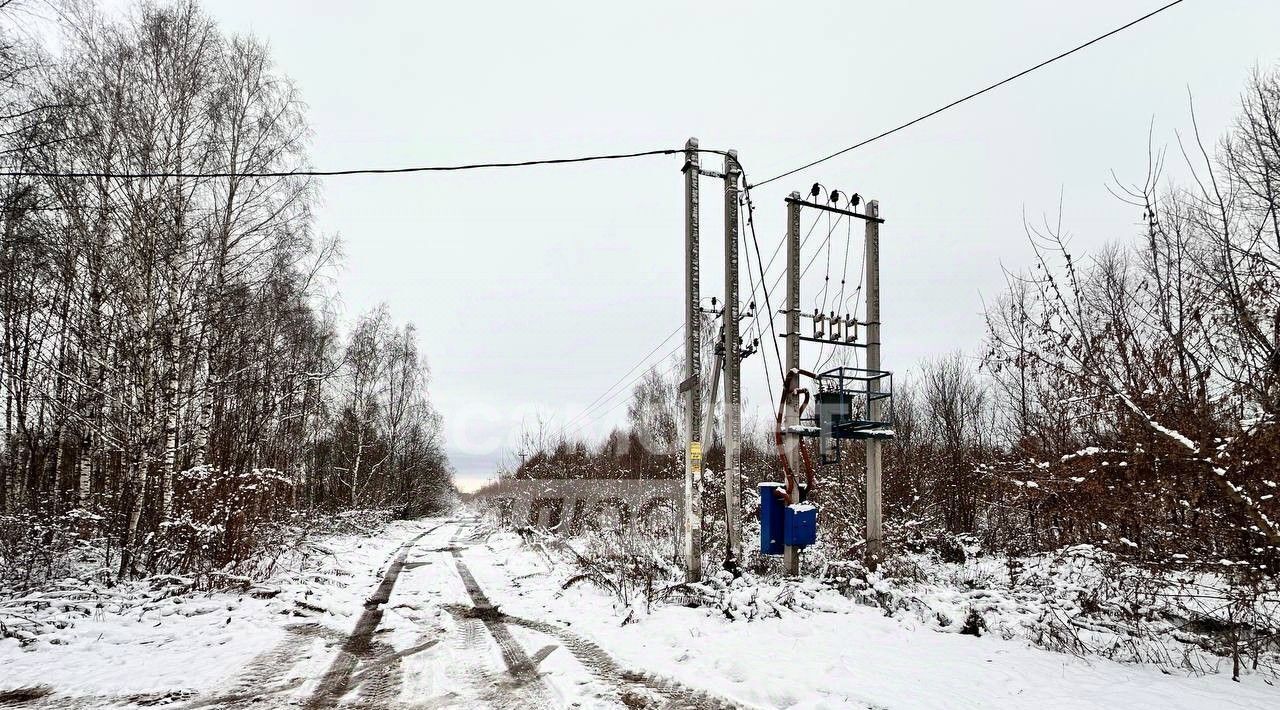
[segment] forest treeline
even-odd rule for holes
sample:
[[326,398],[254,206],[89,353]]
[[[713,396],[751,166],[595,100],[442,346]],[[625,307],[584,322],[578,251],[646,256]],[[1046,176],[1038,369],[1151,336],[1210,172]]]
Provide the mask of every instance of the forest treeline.
[[[250,558],[273,530],[309,512],[383,506],[417,513],[447,497],[452,482],[437,415],[427,395],[428,370],[415,331],[379,307],[344,329],[337,320],[327,279],[340,255],[338,240],[319,233],[313,213],[319,194],[314,180],[301,176],[251,177],[247,173],[284,173],[306,167],[308,132],[303,101],[258,39],[224,33],[194,3],[142,4],[109,19],[88,1],[52,4],[59,17],[57,40],[43,45],[23,24],[36,22],[22,3],[5,3],[0,46],[0,169],[45,175],[0,178],[0,395],[4,418],[0,454],[0,556],[10,574],[39,574],[21,563],[22,554],[61,550],[57,540],[94,541],[117,576],[225,568]],[[102,175],[149,174],[145,179]]]
[[[985,350],[973,358],[954,353],[923,363],[897,379],[891,410],[897,436],[884,453],[885,527],[890,544],[913,546],[968,535],[994,550],[1024,555],[1084,542],[1099,545],[1140,563],[1244,569],[1274,575],[1280,562],[1280,172],[1280,73],[1257,71],[1247,83],[1233,126],[1218,140],[1206,142],[1193,129],[1171,150],[1152,150],[1149,172],[1140,184],[1115,188],[1143,227],[1091,254],[1074,253],[1057,225],[1027,226],[1029,266],[1008,273],[1006,290],[989,304]],[[535,452],[511,473],[517,476],[683,477],[680,405],[675,377],[652,371],[633,391],[627,425],[596,444],[547,431],[531,432],[522,449]],[[863,541],[862,458],[860,446],[847,444],[843,464],[818,470],[823,545],[837,557],[860,558]],[[759,481],[782,480],[771,420],[758,423],[743,446],[744,516],[754,516],[753,485]],[[719,442],[707,455],[704,538],[716,543],[723,511]],[[1165,177],[1167,156],[1174,156],[1179,179]]]

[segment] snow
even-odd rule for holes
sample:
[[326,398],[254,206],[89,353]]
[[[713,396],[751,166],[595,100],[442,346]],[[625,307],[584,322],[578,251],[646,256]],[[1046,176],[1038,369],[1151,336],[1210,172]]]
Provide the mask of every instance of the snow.
[[[721,609],[658,605],[646,614],[632,609],[634,622],[622,625],[626,612],[615,607],[613,597],[581,584],[562,591],[556,574],[536,575],[512,585],[499,570],[514,565],[534,566],[516,538],[494,535],[495,556],[505,563],[477,570],[481,583],[502,590],[506,613],[559,619],[584,632],[629,664],[693,685],[747,706],[805,708],[878,707],[931,708],[1159,708],[1163,710],[1215,708],[1280,708],[1280,690],[1253,676],[1233,684],[1227,675],[1194,677],[1166,674],[1156,667],[1055,653],[1031,647],[1025,641],[944,633],[915,618],[886,616],[882,611],[856,604],[841,594],[814,585],[803,591],[803,606],[780,617],[728,620]],[[734,593],[763,603],[780,589],[748,584]]]
[[890,427],[875,427],[856,430],[859,433],[869,437],[878,438],[892,438],[895,434],[895,430]]
[[[28,707],[127,707],[152,703],[159,694],[209,707],[237,692],[294,706],[314,703],[334,676],[346,678],[353,689],[341,698],[374,707],[618,707],[701,692],[746,708],[1158,708],[1280,708],[1280,690],[1252,674],[1233,684],[1227,675],[1189,676],[1151,666],[1045,651],[1016,634],[1041,612],[1028,598],[979,586],[968,590],[920,586],[914,590],[872,575],[859,597],[817,580],[719,576],[695,587],[668,586],[668,600],[647,604],[641,595],[626,603],[588,583],[568,583],[577,571],[567,550],[552,540],[531,543],[514,532],[484,528],[469,519],[398,522],[379,535],[326,537],[310,557],[258,586],[271,597],[219,593],[161,597],[145,587],[120,594],[118,604],[23,646],[14,639],[0,640],[0,690],[47,685],[56,695]],[[374,613],[368,653],[346,654],[353,628]],[[971,609],[984,609],[990,629],[980,637],[958,633]],[[388,568],[401,570],[384,604],[369,600]],[[891,614],[865,601],[876,596],[920,612]],[[1077,556],[1080,587],[1097,584],[1086,558]],[[528,668],[512,670],[511,659],[525,658]]]
[[[312,556],[295,570],[283,572],[258,588],[280,593],[267,600],[246,593],[205,593],[163,597],[152,592],[147,583],[132,583],[109,595],[110,602],[86,617],[59,615],[58,623],[71,623],[67,628],[42,634],[24,646],[15,638],[0,639],[0,692],[30,686],[50,686],[61,696],[92,698],[129,694],[208,691],[224,683],[253,658],[279,645],[289,633],[286,627],[311,622],[345,635],[378,575],[378,571],[408,532],[418,530],[424,523],[394,523],[386,537],[347,535],[330,537],[309,548]],[[0,604],[13,609],[14,600]]]
[[1154,430],[1175,441],[1187,449],[1193,454],[1199,453],[1200,449],[1198,445],[1186,436],[1177,431],[1164,426],[1159,423],[1152,417],[1144,411],[1126,395],[1118,385],[1112,383],[1111,389],[1127,408],[1137,416],[1145,421],[1147,425]]
[[0,687],[7,690],[26,685],[51,685],[72,695],[116,694],[211,687],[243,665],[244,658],[262,652],[277,642],[280,636],[278,629],[262,628],[253,609],[226,609],[216,605],[195,610],[197,616],[169,619],[175,610],[167,607],[156,614],[97,619],[78,625],[74,634],[59,634],[59,641],[49,640],[49,647],[21,648],[15,638],[0,640],[0,664],[6,669]]

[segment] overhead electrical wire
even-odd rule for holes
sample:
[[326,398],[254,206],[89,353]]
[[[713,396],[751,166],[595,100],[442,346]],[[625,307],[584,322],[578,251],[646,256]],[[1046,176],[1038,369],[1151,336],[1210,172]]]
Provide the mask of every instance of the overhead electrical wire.
[[[846,239],[839,293],[835,302],[837,310],[849,314],[848,306],[845,295],[850,247],[852,243],[852,219],[846,223]],[[824,370],[838,352],[843,352],[838,348],[833,348],[830,354],[818,366],[815,372]],[[865,273],[865,252],[860,272]],[[857,289],[861,290],[861,279]],[[841,364],[848,361],[842,359]],[[856,325],[854,326],[856,334]]]
[[738,210],[739,228],[739,237],[742,243],[742,250],[746,259],[746,270],[751,288],[752,297],[751,301],[753,313],[753,321],[745,331],[744,341],[751,336],[751,329],[753,325],[757,326],[755,339],[756,347],[760,352],[762,366],[769,395],[768,402],[775,402],[772,387],[772,380],[768,367],[767,349],[759,348],[759,341],[763,334],[762,330],[758,325],[758,318],[754,317],[759,313],[759,306],[754,301],[754,294],[756,290],[756,286],[751,264],[751,249],[747,248],[747,232],[744,228],[745,217],[742,210]]
[[[831,250],[832,250],[831,240],[828,237],[826,248],[826,263],[824,275],[823,286],[821,290],[821,307],[818,306],[819,298],[815,295],[814,304],[821,312],[826,310],[827,301],[829,297],[830,265]],[[831,212],[827,214],[829,233],[833,231]]]
[[[16,177],[62,179],[138,179],[187,178],[191,179],[321,177],[449,172],[490,169],[516,168],[629,159],[651,156],[684,154],[685,148],[667,148],[624,153],[600,154],[562,158],[553,158],[516,161],[381,168],[359,168],[335,170],[302,169],[285,171],[271,171],[149,172],[53,171],[29,170],[16,170],[0,171],[0,177]],[[696,152],[725,155],[726,151],[698,148]]]
[[[827,267],[828,273],[823,282],[829,280],[829,272],[830,268],[829,259],[830,242],[841,221],[845,219],[845,215],[839,215],[833,223],[828,212],[828,231],[822,242],[818,245],[817,249],[801,271],[801,278],[805,277],[825,248],[828,250],[828,263]],[[842,305],[847,308],[848,300],[852,300],[857,295],[859,303],[863,275],[860,268],[860,278],[858,287],[854,294],[850,294],[849,299],[845,299],[844,294],[847,279],[848,253],[851,238],[852,218],[846,224],[847,237],[845,248],[844,264],[841,279],[841,292],[835,303],[839,309]],[[813,223],[800,243],[801,251],[808,242],[822,215],[815,215]],[[773,293],[780,285],[785,274],[785,272],[776,277],[773,283],[765,289],[765,296]],[[844,194],[850,211],[857,207],[852,201],[854,195]],[[826,188],[818,185],[820,191],[825,192]],[[820,348],[819,356],[821,359],[824,348]],[[753,295],[756,291],[756,287],[753,283],[752,288]],[[826,309],[824,295],[822,311]],[[831,357],[827,356],[826,362],[830,361]],[[779,250],[775,250],[775,256]],[[756,323],[753,318],[752,324]],[[785,235],[783,239],[785,243]]]
[[[786,239],[785,233],[768,264],[768,265],[759,270],[761,280],[758,286],[763,287],[763,297],[766,302],[769,326],[772,334],[773,329],[772,320],[774,314],[769,297],[775,291],[785,275],[785,270],[777,276],[771,286],[766,286],[766,274],[772,265]],[[814,221],[801,241],[801,250],[807,243],[819,221],[820,215],[815,217]],[[785,376],[778,347],[776,333],[772,338],[775,343],[775,354],[779,362],[779,370]],[[753,226],[750,230],[758,261],[760,253]],[[761,311],[758,307],[748,328],[757,324]],[[755,299],[756,286],[753,287],[751,300]],[[752,226],[749,218],[748,225]]]
[[838,305],[838,309],[842,310],[845,303],[844,296],[847,277],[848,262],[849,252],[852,241],[852,219],[846,225],[846,241],[844,247],[843,263],[840,284],[840,289],[836,301]]
[[[754,211],[754,204],[749,190],[747,172],[735,155],[733,159],[737,163],[742,175],[743,189],[743,198],[747,207],[747,222],[756,255],[762,286],[765,282],[765,269],[755,228]],[[780,375],[785,379],[780,349],[774,329],[771,304],[768,289],[764,293],[765,307],[769,314],[768,321],[772,344],[779,369]],[[760,309],[757,307],[753,316],[753,325],[760,313]],[[775,249],[774,256],[769,260],[771,265],[779,250]],[[753,285],[751,298],[754,302],[755,290]],[[764,334],[760,329],[760,335]]]
[[[578,424],[573,430],[568,432],[566,438],[571,437],[600,421],[629,400],[625,398],[619,399],[621,394],[630,394],[629,388],[653,372],[664,363],[674,358],[679,351],[685,346],[681,343],[671,350],[662,358],[656,361],[602,403],[613,402],[608,408],[600,411],[594,416]],[[669,377],[679,364],[677,360],[668,367],[667,373]]]
[[[178,179],[322,177],[450,172],[486,169],[503,169],[629,159],[651,156],[684,154],[685,148],[667,148],[641,151],[531,160],[381,168],[360,168],[337,170],[300,169],[287,171],[141,172],[136,173],[122,172],[10,170],[0,172],[0,177],[60,179]],[[754,223],[754,206],[750,195],[751,190],[797,173],[882,139],[1018,79],[1132,27],[1185,1],[1174,0],[1123,25],[1003,79],[899,125],[825,156],[756,183],[750,183],[743,170],[743,191],[748,210],[747,220],[762,287],[767,284],[767,268],[762,258]],[[678,327],[582,412],[567,423],[562,431],[598,406],[617,385],[669,341],[683,326]],[[780,276],[773,286],[764,288],[765,306],[769,313],[768,323],[778,365],[782,369],[781,357],[773,327],[773,313],[770,294],[780,280]],[[696,152],[728,156],[726,151],[698,148]],[[631,381],[630,385],[656,368],[660,360]],[[782,246],[781,241],[769,261],[770,268]],[[758,307],[748,330],[757,322],[760,312]],[[861,301],[861,286],[854,293]],[[752,283],[752,299],[757,287]],[[832,229],[825,240],[829,245]],[[757,327],[757,332],[763,336],[763,328]],[[586,423],[597,421],[602,414]],[[585,424],[575,428],[576,434]],[[616,403],[605,414],[616,408]]]
[[830,244],[831,238],[836,228],[845,215],[839,215],[834,225],[828,232],[822,243],[818,245],[817,249],[804,268],[801,273],[801,277],[805,276],[810,269],[822,253],[822,249]]
[[647,361],[654,354],[671,340],[684,327],[683,323],[678,325],[659,343],[655,346],[612,384],[576,416],[566,422],[561,428],[561,434],[571,425],[596,408],[600,402],[611,395],[616,387],[627,377]]
[[[627,159],[660,155],[674,155],[686,152],[686,148],[664,148],[623,153],[599,154],[575,157],[443,165],[331,170],[302,169],[286,171],[220,171],[187,173],[179,172],[123,172],[11,170],[0,172],[0,177],[33,177],[59,179],[94,178],[119,179],[176,178],[248,178],[319,177],[447,172],[487,169],[513,168]],[[1021,71],[904,123],[823,157],[755,183],[748,182],[744,171],[744,186],[750,204],[749,191],[817,165],[886,137],[1009,83],[1126,30],[1185,1],[1173,0],[1166,4],[1118,27]],[[727,156],[727,151],[697,148],[697,152]]]
[[1048,65],[1067,57],[1136,25],[1183,2],[1185,0],[1174,0],[1140,17],[1019,72],[890,129],[818,159],[748,186],[748,190],[762,186],[802,171],[834,158],[882,139],[909,127],[1029,74]]
[[[807,274],[820,254],[822,249],[827,245],[835,229],[829,231],[823,241],[819,244],[815,253],[806,264],[801,273],[802,278]],[[772,285],[766,290],[766,294],[771,294],[780,286],[786,274],[784,269],[784,272],[777,275]],[[808,235],[802,240],[800,246],[802,251],[808,240]],[[821,214],[815,217],[815,226],[821,218]],[[839,220],[844,216],[840,216],[835,224],[838,228]],[[813,231],[811,227],[810,235]]]
[[[567,426],[566,438],[571,437],[588,428],[602,420],[619,406],[629,400],[629,396],[633,393],[632,387],[641,380],[653,373],[656,369],[672,360],[683,348],[683,344],[679,344],[655,361],[629,381],[621,388],[615,391],[601,402],[601,406],[610,405],[603,409],[599,409],[595,414],[582,420],[570,429]],[[673,371],[676,362],[667,368],[669,372]]]
[[[770,331],[770,338],[780,373],[785,380],[785,374],[780,349],[774,328],[773,319],[773,309],[770,297],[770,290],[766,288],[763,294],[767,316],[766,320]],[[757,237],[754,227],[754,218],[749,214],[748,219],[748,224],[757,260],[757,265],[760,269],[761,285],[765,283],[766,276],[762,263],[761,254]],[[758,320],[761,309],[757,308],[753,317],[753,324]],[[748,195],[748,206],[751,205]],[[759,335],[763,335],[762,328]]]
[[[834,230],[832,223],[832,216],[829,212],[825,214],[828,225],[828,234],[825,240],[825,246],[827,257],[826,273],[825,273],[822,287],[815,290],[813,305],[814,315],[825,314],[826,287],[829,282],[830,266],[831,235]],[[818,357],[820,358],[825,347],[825,343],[819,343],[819,348]],[[821,247],[814,253],[814,260],[822,254],[823,250]],[[821,295],[823,305],[819,306],[819,299]]]
[[[1174,0],[1140,17],[1057,55],[904,123],[823,157],[756,183],[751,183],[743,170],[743,193],[747,207],[747,224],[756,256],[756,266],[759,272],[765,307],[769,315],[767,319],[780,372],[783,365],[773,325],[773,311],[770,295],[781,281],[781,275],[770,287],[766,275],[785,241],[785,235],[774,250],[766,266],[761,255],[754,222],[754,206],[751,196],[751,190],[797,173],[887,137],[1018,79],[1132,27],[1185,1]],[[760,309],[757,305],[755,314],[747,329],[755,328],[758,336],[763,336],[763,329],[758,323]],[[849,298],[855,301],[854,308],[861,302],[863,281],[860,276],[859,285]],[[755,299],[757,286],[751,276],[751,300]],[[765,367],[767,384],[769,380],[767,360],[762,351],[762,361]],[[748,268],[750,277],[750,255],[748,251]],[[842,275],[842,299],[845,279]],[[807,274],[811,261],[804,270]],[[846,270],[848,243],[846,243]],[[829,243],[831,231],[825,241]]]

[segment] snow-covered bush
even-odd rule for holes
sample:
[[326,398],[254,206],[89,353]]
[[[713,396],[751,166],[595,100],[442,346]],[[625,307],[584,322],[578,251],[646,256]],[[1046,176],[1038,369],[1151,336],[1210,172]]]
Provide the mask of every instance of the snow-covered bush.
[[612,594],[619,608],[630,610],[637,605],[648,611],[654,603],[670,600],[684,591],[679,581],[681,573],[670,556],[670,538],[636,531],[589,530],[573,538],[560,541],[556,546],[565,551],[573,571],[562,584],[565,589],[580,583],[589,583]]
[[[0,639],[12,637],[26,644],[75,624],[77,620],[92,616],[148,608],[159,600],[181,599],[228,589],[260,596],[272,596],[281,590],[260,586],[284,570],[300,570],[335,556],[325,541],[334,538],[377,535],[395,519],[395,511],[388,509],[358,509],[331,515],[292,515],[288,520],[262,526],[241,558],[216,566],[207,565],[207,557],[195,557],[183,574],[164,572],[137,579],[118,579],[112,562],[116,553],[107,538],[90,536],[95,520],[83,511],[72,511],[59,519],[63,524],[56,527],[30,516],[0,516]],[[218,544],[218,529],[199,533],[213,544]]]

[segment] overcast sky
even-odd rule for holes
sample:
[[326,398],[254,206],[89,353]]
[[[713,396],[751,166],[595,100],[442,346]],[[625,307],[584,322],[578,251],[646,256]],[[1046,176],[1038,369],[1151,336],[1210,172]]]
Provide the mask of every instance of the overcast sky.
[[[315,167],[334,168],[497,161],[681,146],[690,135],[709,148],[736,148],[751,178],[759,180],[879,132],[1143,14],[1163,0],[870,2],[389,2],[209,0],[205,7],[230,31],[253,33],[269,41],[280,69],[294,79],[310,107]],[[454,462],[465,479],[484,478],[524,422],[572,418],[681,323],[683,204],[679,158],[657,157],[632,161],[520,170],[326,180],[319,227],[342,235],[347,259],[337,284],[349,317],[386,301],[397,318],[418,324]],[[1202,132],[1216,138],[1229,123],[1250,68],[1280,61],[1280,3],[1273,0],[1190,0],[1120,35],[879,143],[760,189],[754,194],[761,248],[770,253],[785,229],[783,196],[816,182],[881,200],[884,366],[903,373],[924,359],[956,349],[975,354],[982,341],[981,301],[1001,291],[1002,266],[1019,267],[1029,260],[1021,221],[1059,209],[1079,251],[1133,236],[1141,214],[1107,194],[1112,172],[1128,183],[1144,177],[1148,129],[1176,155],[1175,130],[1189,131],[1188,90],[1193,92]],[[719,183],[703,185],[704,296],[722,293]],[[743,366],[750,407],[763,414],[763,372],[757,356]],[[590,429],[601,432],[626,416],[621,404]]]

